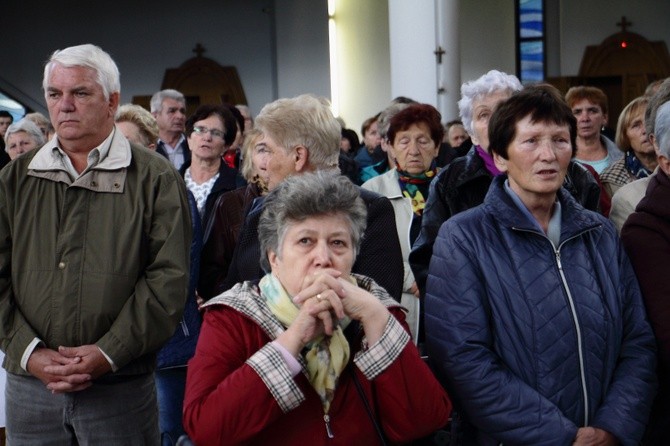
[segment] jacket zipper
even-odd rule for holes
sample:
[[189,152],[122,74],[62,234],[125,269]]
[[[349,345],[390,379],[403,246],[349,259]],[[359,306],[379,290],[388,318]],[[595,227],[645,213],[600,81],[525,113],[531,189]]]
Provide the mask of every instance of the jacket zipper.
[[324,417],[323,417],[325,424],[326,431],[328,438],[333,439],[334,437],[334,435],[331,429],[330,422],[330,418],[328,414],[324,414]]
[[577,336],[577,343],[580,368],[580,376],[584,401],[584,408],[585,412],[584,417],[584,426],[589,426],[589,412],[588,393],[586,384],[584,360],[583,353],[582,336],[573,299],[566,280],[562,266],[560,248],[554,250],[560,274],[564,289],[567,295]]
[[190,332],[184,318],[182,317],[180,324],[185,337],[189,337],[190,336]]
[[581,331],[574,302],[563,271],[560,251],[563,245],[569,241],[578,237],[595,228],[589,228],[578,233],[560,243],[557,249],[552,241],[544,234],[536,231],[513,227],[513,229],[523,232],[527,232],[539,235],[548,240],[554,250],[556,260],[563,287],[567,295],[569,305],[571,310],[573,322],[576,330],[580,372],[580,379],[584,402],[584,426],[589,426],[589,411],[588,392],[586,384],[585,370]]

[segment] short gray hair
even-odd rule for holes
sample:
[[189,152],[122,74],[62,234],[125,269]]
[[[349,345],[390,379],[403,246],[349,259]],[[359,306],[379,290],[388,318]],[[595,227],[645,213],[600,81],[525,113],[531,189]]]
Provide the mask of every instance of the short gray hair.
[[645,128],[647,136],[654,134],[655,136],[655,125],[657,112],[660,106],[670,100],[670,78],[666,78],[661,84],[656,92],[650,98],[645,111]]
[[92,69],[96,72],[96,78],[98,83],[102,88],[105,99],[109,100],[110,95],[114,93],[120,93],[120,74],[116,64],[109,54],[104,51],[99,47],[91,44],[86,44],[69,47],[62,50],[56,50],[51,56],[44,69],[43,87],[46,96],[50,75],[55,65],[59,65],[66,68],[77,67],[84,67]]
[[288,228],[293,223],[301,222],[310,217],[336,214],[345,216],[349,222],[349,231],[355,258],[358,253],[362,237],[366,227],[367,208],[360,196],[359,189],[346,177],[332,171],[318,171],[299,175],[289,176],[267,195],[264,202],[264,208],[258,226],[258,235],[261,251],[261,265],[266,272],[270,271],[268,252],[272,251],[281,257],[281,247]]
[[176,90],[172,89],[165,89],[155,93],[151,98],[150,103],[150,113],[158,113],[162,111],[163,103],[165,99],[171,99],[176,101],[184,105],[186,104],[186,100],[184,95],[180,92]]
[[470,135],[474,135],[474,130],[472,126],[473,110],[473,102],[482,97],[501,91],[511,93],[521,90],[523,87],[517,77],[497,70],[492,70],[477,79],[462,84],[461,89],[461,98],[458,103],[460,116],[465,129]]
[[159,137],[159,130],[157,122],[153,115],[140,105],[132,104],[124,104],[119,107],[115,116],[115,122],[129,122],[137,126],[141,138],[145,147],[148,147],[152,144],[156,144]]
[[292,98],[282,98],[268,104],[263,107],[255,120],[254,128],[273,139],[275,143],[289,151],[295,147],[302,146],[309,151],[309,164],[317,169],[330,169],[338,167],[339,156],[340,152],[339,146],[341,138],[341,127],[331,111],[329,102],[326,98],[305,94]]
[[388,132],[390,125],[391,118],[401,111],[410,106],[410,103],[393,103],[387,107],[379,114],[378,123],[378,131],[380,136],[385,140],[387,139]]
[[670,159],[670,102],[665,102],[656,110],[655,129],[655,140],[660,152],[659,155],[663,156],[668,159]]
[[37,125],[32,120],[24,118],[10,125],[7,129],[4,137],[5,145],[5,151],[8,152],[8,142],[11,135],[20,132],[24,132],[33,139],[37,146],[40,147],[45,144],[45,139],[44,135]]

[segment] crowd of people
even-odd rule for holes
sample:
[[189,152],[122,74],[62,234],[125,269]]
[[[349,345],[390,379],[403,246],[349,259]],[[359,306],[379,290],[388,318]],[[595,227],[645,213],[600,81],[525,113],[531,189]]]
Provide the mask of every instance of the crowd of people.
[[121,103],[119,73],[113,58],[90,43],[55,51],[44,67],[43,85],[49,118],[34,112],[17,121],[0,111],[3,161],[0,179],[0,347],[5,355],[7,436],[9,444],[52,444],[185,445],[242,444],[661,445],[670,442],[670,306],[662,273],[670,247],[670,215],[663,197],[670,196],[670,80],[654,83],[654,89],[628,103],[618,118],[614,141],[603,132],[610,119],[607,96],[595,86],[576,86],[563,93],[549,84],[522,85],[515,76],[494,69],[462,84],[458,117],[443,117],[434,106],[399,96],[362,124],[360,136],[333,115],[328,100],[309,94],[269,102],[254,116],[247,105],[203,104],[187,116],[187,98],[175,89],[155,92],[149,108]]

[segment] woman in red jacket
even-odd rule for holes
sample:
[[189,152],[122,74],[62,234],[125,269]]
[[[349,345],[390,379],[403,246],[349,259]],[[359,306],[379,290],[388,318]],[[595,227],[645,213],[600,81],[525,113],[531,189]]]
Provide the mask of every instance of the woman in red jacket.
[[189,365],[184,411],[184,426],[195,444],[363,444],[402,443],[423,437],[447,423],[451,408],[447,395],[422,360],[408,333],[403,310],[385,290],[366,277],[350,273],[366,223],[366,209],[355,186],[341,175],[320,172],[289,177],[267,196],[259,228],[263,267],[269,272],[258,283],[244,282],[208,302],[196,353]]

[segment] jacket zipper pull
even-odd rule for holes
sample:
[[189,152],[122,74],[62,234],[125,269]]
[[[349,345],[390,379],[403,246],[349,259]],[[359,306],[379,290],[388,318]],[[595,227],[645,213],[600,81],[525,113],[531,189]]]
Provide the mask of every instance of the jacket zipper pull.
[[328,414],[324,414],[324,417],[323,417],[325,424],[327,435],[330,439],[334,438],[334,435],[331,429],[330,422],[330,418]]

